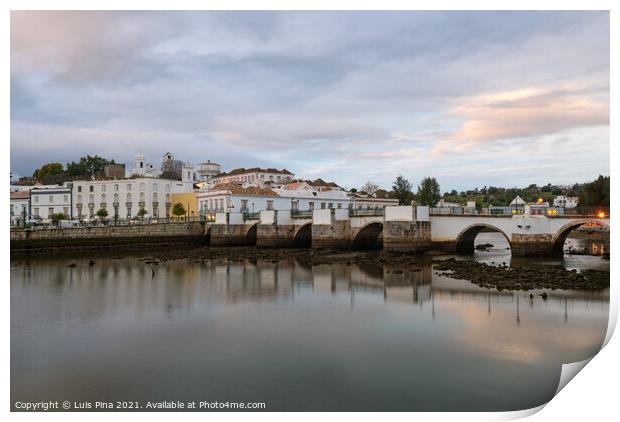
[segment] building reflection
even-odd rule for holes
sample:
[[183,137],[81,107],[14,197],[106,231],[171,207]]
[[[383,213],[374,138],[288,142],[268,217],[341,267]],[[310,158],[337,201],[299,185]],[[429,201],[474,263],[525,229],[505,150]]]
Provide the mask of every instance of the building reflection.
[[[188,314],[213,305],[275,302],[286,303],[306,298],[325,296],[343,300],[354,311],[360,302],[380,300],[389,303],[414,305],[434,319],[439,319],[446,308],[475,306],[482,307],[488,318],[494,317],[494,308],[512,309],[516,326],[522,326],[524,315],[542,308],[556,310],[560,318],[568,323],[571,312],[586,312],[595,308],[604,311],[608,310],[609,292],[589,292],[550,291],[545,301],[538,292],[516,292],[488,290],[466,281],[450,279],[435,273],[430,263],[421,263],[416,269],[370,263],[336,263],[311,266],[292,257],[279,260],[256,260],[223,258],[206,261],[177,260],[160,263],[148,263],[135,258],[113,259],[98,259],[93,265],[87,260],[54,260],[19,263],[11,266],[11,281],[20,283],[24,289],[34,284],[47,282],[57,302],[47,306],[45,317],[51,320],[77,317],[86,321],[95,320],[108,313],[112,314],[120,309],[142,315],[161,309],[166,319]],[[76,266],[67,266],[74,261]]]

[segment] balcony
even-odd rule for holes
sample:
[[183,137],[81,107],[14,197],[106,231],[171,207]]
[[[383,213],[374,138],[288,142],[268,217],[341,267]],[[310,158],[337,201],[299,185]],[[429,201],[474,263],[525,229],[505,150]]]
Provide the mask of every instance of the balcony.
[[126,201],[125,206],[127,209],[131,209],[132,205],[132,202],[127,202]]
[[142,201],[138,203],[140,209],[141,208],[145,208],[146,204],[146,203]]
[[100,203],[100,207],[101,209],[105,209],[107,207],[107,203]]
[[94,209],[94,205],[96,204],[93,203],[88,203],[88,208],[93,209]]

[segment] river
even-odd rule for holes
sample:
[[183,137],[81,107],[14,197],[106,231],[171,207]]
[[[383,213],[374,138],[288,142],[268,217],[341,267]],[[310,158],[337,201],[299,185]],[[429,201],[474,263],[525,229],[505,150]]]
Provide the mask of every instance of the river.
[[[599,351],[606,333],[610,292],[549,291],[548,300],[531,293],[487,290],[468,282],[439,276],[428,264],[417,270],[395,270],[387,266],[355,264],[303,265],[294,259],[263,261],[221,259],[199,262],[183,259],[149,266],[135,257],[116,258],[101,256],[94,258],[14,258],[11,263],[11,401],[137,401],[141,406],[148,401],[177,400],[185,401],[264,402],[267,410],[314,410],[493,411],[531,408],[551,399],[557,387],[562,363],[580,361]],[[538,260],[535,265],[558,265],[579,269],[609,269],[609,262],[597,256],[566,256],[561,260]],[[476,241],[495,245],[486,252],[477,251],[473,259],[488,262],[510,261],[510,255],[498,234],[484,233]],[[524,264],[515,258],[510,265]]]

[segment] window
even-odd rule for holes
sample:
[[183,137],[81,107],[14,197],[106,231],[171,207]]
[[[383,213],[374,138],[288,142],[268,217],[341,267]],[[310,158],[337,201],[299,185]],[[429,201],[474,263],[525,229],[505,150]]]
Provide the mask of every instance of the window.
[[49,197],[49,203],[53,203],[54,201],[54,197],[55,196],[51,195]]
[[131,203],[132,201],[132,195],[131,193],[127,193],[126,198],[126,202]]
[[273,175],[270,175],[269,178],[270,181],[273,181]]
[[89,191],[92,192],[94,192],[94,186],[92,185],[89,186]]
[[106,202],[106,195],[107,194],[103,193],[101,195],[101,202],[104,203]]
[[39,218],[39,208],[34,208],[34,214],[35,218]]
[[325,202],[321,202],[321,209],[325,209],[326,208],[326,204]]
[[309,210],[314,210],[314,204],[315,206],[314,202],[309,202]]
[[342,207],[342,203],[338,203],[337,206],[338,209],[341,209]]
[[69,208],[67,207],[63,207],[63,212],[67,217],[69,214]]
[[220,204],[220,209],[223,210],[224,210],[224,200],[223,198],[219,200]]
[[298,210],[299,208],[299,201],[297,200],[293,201],[292,200],[291,206],[292,210]]
[[166,184],[168,185],[165,185],[165,190],[166,192],[170,192],[170,185]]
[[139,189],[140,191],[144,191],[145,187],[145,185],[143,182],[139,184]]
[[14,214],[14,206],[12,203],[10,206],[10,215],[13,216]]
[[48,210],[48,218],[51,218],[52,214],[54,214],[54,209],[53,207],[49,207]]
[[157,183],[153,183],[153,192],[157,192],[158,190],[158,185]]
[[143,168],[144,164],[141,160],[140,164],[140,168]]
[[117,192],[119,191],[119,186],[118,184],[114,184],[114,191]]
[[333,203],[328,203],[328,208],[331,208],[329,209],[333,208]]
[[118,193],[115,193],[113,199],[114,203],[118,203],[119,201],[119,197]]
[[106,185],[101,185],[101,191],[104,192],[106,191]]
[[241,200],[241,208],[240,212],[247,212],[248,208],[248,200],[244,199],[245,200]]
[[128,184],[126,185],[127,189],[128,192],[132,190],[131,187],[133,186],[130,184]]
[[65,203],[69,201],[69,199],[68,195],[65,194],[63,197],[63,202],[65,202]]
[[139,197],[139,202],[145,202],[145,194],[144,192],[140,192]]
[[34,203],[39,203],[39,198],[38,196],[34,196]]
[[77,189],[78,192],[82,192],[82,186],[78,186]]
[[89,194],[89,203],[94,203],[94,196],[93,194]]
[[267,210],[273,210],[273,200],[267,200]]
[[158,196],[157,192],[154,192],[153,195],[153,202],[158,202]]

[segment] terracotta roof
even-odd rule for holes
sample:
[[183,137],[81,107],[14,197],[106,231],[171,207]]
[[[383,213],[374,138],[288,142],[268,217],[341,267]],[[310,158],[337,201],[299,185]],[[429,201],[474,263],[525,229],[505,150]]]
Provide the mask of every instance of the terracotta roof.
[[224,184],[220,184],[210,190],[210,191],[214,191],[227,190],[236,195],[259,196],[273,196],[275,197],[280,196],[272,190],[263,188],[251,187],[242,187],[241,185],[233,183],[226,183]]
[[286,169],[264,168],[255,167],[253,168],[239,168],[231,170],[228,172],[223,172],[219,173],[216,177],[221,177],[235,175],[243,174],[260,172],[265,173],[270,173],[291,175],[294,174]]
[[15,192],[10,192],[10,198],[13,199],[28,199],[29,197],[29,191],[17,191]]

